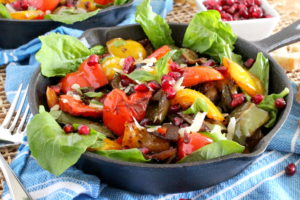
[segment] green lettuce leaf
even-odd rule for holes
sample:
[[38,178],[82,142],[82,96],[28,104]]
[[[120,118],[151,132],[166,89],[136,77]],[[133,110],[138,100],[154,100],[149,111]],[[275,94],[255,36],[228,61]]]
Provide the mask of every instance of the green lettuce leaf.
[[0,4],[0,18],[6,18],[10,19],[11,17],[9,12],[7,8],[1,3]]
[[278,112],[278,108],[275,105],[275,100],[278,98],[283,98],[290,93],[288,88],[285,88],[281,93],[277,94],[273,94],[266,96],[265,97],[263,101],[259,104],[258,103],[258,107],[269,112],[270,116],[270,118],[268,122],[264,125],[266,128],[270,128],[274,126],[276,122]]
[[220,15],[218,11],[210,10],[205,12],[201,12],[195,15],[189,25],[185,33],[183,41],[183,47],[189,48],[200,53],[206,54],[212,57],[216,60],[221,61],[223,57],[227,57],[240,63],[240,57],[237,55],[232,53],[237,37],[233,32],[229,24],[223,23],[220,19]]
[[114,5],[123,5],[127,3],[128,2],[130,1],[127,0],[114,0]]
[[144,0],[141,4],[137,6],[136,17],[135,19],[137,23],[139,23],[142,27],[145,33],[155,48],[158,48],[166,44],[174,44],[174,41],[171,36],[171,30],[165,19],[153,12],[150,4],[150,0]]
[[35,115],[28,125],[27,130],[29,146],[33,155],[41,167],[55,175],[60,175],[71,166],[75,164],[88,147],[93,145],[101,135],[99,135],[97,131],[93,131],[88,135],[80,135],[76,133],[65,134],[65,133],[58,123],[55,120],[48,112],[43,111],[36,115]]
[[97,46],[92,47],[90,50],[92,54],[101,55],[105,53],[106,52],[106,48],[105,47],[101,45],[97,45]]
[[262,52],[261,52],[257,54],[256,60],[255,62],[249,71],[258,78],[259,78],[262,84],[263,84],[264,90],[264,94],[266,95],[268,94],[269,80],[269,62],[267,58],[265,58]]
[[70,10],[65,10],[61,12],[58,14],[49,14],[45,15],[44,19],[49,19],[55,21],[67,24],[74,24],[72,23],[83,21],[99,13],[99,9],[96,10],[91,12],[81,13],[74,9],[68,9]]
[[[42,45],[41,49],[37,52],[36,57],[37,61],[41,62],[41,71],[44,76],[49,77],[60,76],[64,76],[70,72],[76,71],[79,66],[89,55],[93,54],[96,50],[92,48],[93,49],[88,49],[80,40],[74,37],[55,33],[50,33],[52,34],[38,37],[41,41]],[[102,47],[97,47],[97,52],[100,53],[99,49]]]
[[195,114],[202,111],[203,112],[207,112],[208,110],[208,106],[206,102],[201,98],[197,98],[195,101],[187,110],[183,111],[183,114]]
[[203,147],[189,155],[180,160],[178,163],[194,162],[202,160],[207,160],[235,153],[241,153],[244,151],[245,147],[241,145],[236,142],[229,140],[220,140],[216,142],[214,142]]
[[148,162],[151,160],[146,160],[141,152],[141,151],[136,148],[131,148],[133,149],[117,150],[103,150],[93,152],[103,156],[116,160],[119,160],[131,162]]
[[127,75],[130,79],[144,82],[154,80],[156,80],[156,76],[152,74],[151,73],[144,70],[134,70],[134,71]]

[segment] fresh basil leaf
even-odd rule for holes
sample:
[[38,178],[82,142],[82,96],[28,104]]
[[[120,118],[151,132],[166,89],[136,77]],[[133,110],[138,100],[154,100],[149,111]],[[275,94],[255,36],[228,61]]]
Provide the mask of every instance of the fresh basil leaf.
[[245,147],[241,145],[236,142],[229,140],[219,140],[219,141],[209,144],[199,149],[187,156],[180,160],[178,163],[194,162],[203,160],[207,160],[212,159],[231,154],[236,153],[241,153],[244,151]]
[[106,48],[105,47],[101,45],[97,45],[97,46],[92,47],[90,50],[92,54],[101,55],[105,53],[106,52]]
[[189,48],[200,53],[209,55],[218,61],[221,61],[223,56],[236,60],[237,56],[234,54],[232,54],[237,37],[233,32],[229,24],[224,23],[220,20],[220,16],[219,12],[212,10],[208,10],[210,11],[201,12],[195,15],[189,25],[185,33],[183,41],[183,47]]
[[37,52],[36,57],[37,61],[41,62],[41,71],[44,76],[49,77],[60,76],[64,76],[70,72],[76,71],[78,67],[88,56],[92,54],[91,52],[81,41],[74,37],[55,33],[50,34],[45,36],[40,36],[39,38],[41,41],[42,45],[41,49]]
[[95,11],[83,13],[78,11],[79,10],[72,9],[68,9],[70,10],[65,10],[61,12],[58,14],[49,14],[45,15],[44,19],[49,19],[55,21],[67,24],[74,24],[72,23],[83,21],[89,18],[98,14],[99,10],[100,9],[95,10]]
[[81,135],[74,133],[66,134],[63,130],[55,120],[49,113],[44,111],[34,116],[30,122],[27,127],[27,131],[29,146],[33,155],[41,167],[55,175],[60,175],[71,166],[75,164],[88,147],[92,145],[97,141],[98,137],[98,133],[93,131],[88,135]]
[[197,98],[193,104],[186,110],[181,113],[186,114],[195,114],[202,111],[203,112],[208,112],[208,106],[206,102],[202,99],[201,98]]
[[164,57],[161,58],[157,61],[156,66],[157,76],[159,77],[155,78],[158,80],[159,83],[161,80],[161,78],[163,75],[168,73],[168,63],[171,58],[176,52],[178,50],[171,50],[171,51],[167,53]]
[[130,79],[144,82],[154,80],[156,80],[156,76],[152,74],[151,73],[144,70],[134,70],[134,71],[127,75]]
[[98,132],[103,134],[107,137],[111,138],[115,138],[114,134],[107,128],[99,123],[89,120],[85,118],[76,117],[61,111],[61,110],[57,111],[50,111],[51,116],[59,123],[62,124],[83,124],[88,126]]
[[174,44],[174,41],[171,36],[171,30],[165,19],[153,12],[150,4],[150,0],[144,0],[141,4],[137,6],[136,16],[135,21],[141,25],[145,33],[151,42],[152,44],[156,49],[166,44]]
[[290,93],[288,88],[285,88],[281,93],[277,94],[273,94],[265,96],[264,100],[259,104],[258,103],[258,107],[269,112],[270,116],[270,119],[266,125],[265,123],[265,127],[267,128],[270,128],[274,126],[276,122],[278,112],[278,108],[275,105],[275,100],[278,98],[283,98]]
[[101,92],[88,92],[84,93],[85,96],[93,98],[99,98],[103,96],[103,93]]
[[129,1],[127,0],[114,0],[114,5],[123,5],[127,3]]
[[125,161],[132,162],[140,162],[140,163],[144,162],[148,162],[151,160],[146,160],[141,152],[141,151],[136,148],[131,148],[133,149],[115,150],[105,150],[95,151],[95,153],[112,159]]
[[10,13],[6,7],[5,8],[5,4],[4,6],[1,2],[0,5],[0,18],[6,18],[10,19],[11,17]]
[[265,58],[262,52],[261,52],[257,54],[256,60],[255,62],[249,71],[254,75],[260,80],[264,87],[264,94],[266,95],[268,94],[269,78],[269,62],[267,58]]

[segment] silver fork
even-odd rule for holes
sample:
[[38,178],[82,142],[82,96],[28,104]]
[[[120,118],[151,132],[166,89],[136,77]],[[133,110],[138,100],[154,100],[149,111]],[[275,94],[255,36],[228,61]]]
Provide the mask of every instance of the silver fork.
[[[10,141],[16,144],[21,143],[25,132],[25,130],[23,131],[24,126],[27,116],[29,112],[29,106],[27,105],[23,116],[17,128],[16,127],[18,121],[20,117],[25,100],[27,95],[28,87],[27,87],[21,100],[18,109],[14,117],[14,113],[22,90],[23,85],[21,84],[18,89],[14,99],[3,122],[0,127],[0,140]],[[30,200],[32,199],[23,186],[20,181],[9,166],[4,158],[0,152],[0,167],[3,173],[9,189],[11,196],[13,200]]]

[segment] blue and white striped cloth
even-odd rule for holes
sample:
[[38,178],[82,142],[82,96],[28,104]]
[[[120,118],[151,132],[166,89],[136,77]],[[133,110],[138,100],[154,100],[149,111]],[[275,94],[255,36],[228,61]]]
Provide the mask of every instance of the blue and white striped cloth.
[[[26,141],[20,146],[19,151],[11,166],[22,182],[34,199],[51,200],[91,199],[108,200],[179,200],[180,198],[201,199],[215,199],[219,200],[236,199],[257,199],[292,200],[300,198],[300,171],[291,177],[285,175],[284,170],[287,164],[293,162],[299,167],[300,159],[300,137],[299,132],[296,132],[300,115],[300,105],[295,101],[290,115],[284,125],[274,138],[265,153],[256,160],[240,174],[224,182],[208,188],[192,192],[164,195],[142,195],[110,187],[94,176],[85,174],[73,166],[60,176],[57,177],[40,168],[35,159],[30,155],[30,151]],[[40,48],[40,44],[38,40],[35,40],[16,50],[0,50],[0,65],[5,64],[10,62],[6,69],[6,79],[5,90],[9,100],[13,99],[16,89],[21,82],[28,83],[32,74],[38,65],[34,57],[34,53]],[[61,27],[54,31],[79,37],[78,36],[83,32],[75,30]],[[2,198],[5,200],[11,199],[10,195],[6,187]],[[165,10],[161,8],[161,14],[166,14]],[[293,83],[294,90],[296,91],[296,85]]]

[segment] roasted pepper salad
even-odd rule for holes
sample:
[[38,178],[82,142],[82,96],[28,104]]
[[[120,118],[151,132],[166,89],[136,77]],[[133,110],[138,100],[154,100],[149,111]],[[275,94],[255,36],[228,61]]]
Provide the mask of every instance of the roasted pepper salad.
[[186,30],[182,44],[176,45],[171,35],[171,29],[164,19],[154,13],[149,4],[149,0],[145,1],[137,7],[136,20],[142,27],[147,36],[144,40],[136,41],[129,38],[114,38],[107,41],[105,46],[98,46],[88,48],[76,38],[65,35],[55,34],[39,37],[43,45],[35,57],[41,64],[41,73],[47,77],[55,77],[60,80],[56,84],[48,86],[45,92],[48,108],[40,106],[40,113],[34,116],[27,128],[29,145],[33,155],[42,167],[57,175],[61,174],[69,167],[76,163],[82,154],[88,151],[113,159],[132,162],[159,163],[184,163],[211,159],[235,153],[249,153],[264,135],[261,130],[274,127],[278,113],[285,105],[284,97],[290,92],[286,88],[280,94],[269,94],[269,62],[261,52],[255,58],[243,59],[240,55],[233,53],[236,37],[229,26],[221,21],[219,13],[215,11],[209,11],[196,14]]
[[0,18],[4,18],[20,20],[37,20],[48,19],[68,24],[72,24],[76,22],[85,20],[95,15],[103,9],[110,6],[117,5],[122,5],[127,3],[131,0],[0,0]]

